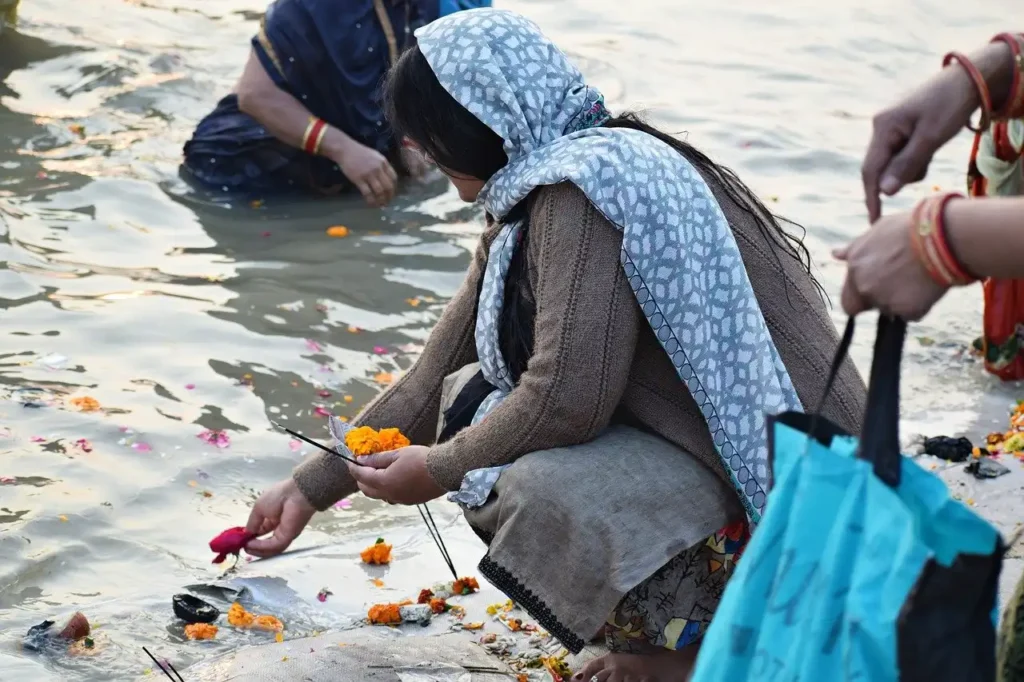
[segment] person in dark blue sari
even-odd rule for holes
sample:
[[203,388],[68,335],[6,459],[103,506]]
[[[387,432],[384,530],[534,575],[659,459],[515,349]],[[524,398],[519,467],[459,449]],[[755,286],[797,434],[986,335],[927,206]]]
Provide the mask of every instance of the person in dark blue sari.
[[379,88],[388,69],[413,39],[412,32],[418,27],[455,11],[490,6],[490,0],[275,0],[267,10],[238,84],[198,125],[191,139],[185,145],[181,174],[193,184],[217,191],[256,198],[284,194],[335,194],[356,188],[371,206],[386,205],[394,195],[399,174],[415,175],[425,170],[416,155],[407,153],[392,135],[381,111]]

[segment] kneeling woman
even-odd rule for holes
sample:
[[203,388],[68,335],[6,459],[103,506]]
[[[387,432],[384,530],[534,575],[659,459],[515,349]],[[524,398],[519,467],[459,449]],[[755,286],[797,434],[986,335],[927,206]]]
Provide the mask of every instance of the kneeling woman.
[[[451,178],[464,201],[482,201],[489,222],[464,284],[447,307],[414,368],[359,415],[358,424],[401,428],[415,445],[376,457],[373,467],[350,472],[339,458],[315,456],[259,499],[250,518],[250,531],[275,535],[249,544],[257,556],[283,551],[314,513],[356,490],[391,503],[418,504],[450,492],[489,548],[479,570],[573,652],[603,632],[615,653],[590,664],[584,674],[602,679],[677,679],[685,676],[744,541],[763,511],[770,478],[764,415],[817,402],[838,340],[800,244],[783,230],[740,180],[693,148],[627,116],[613,117],[568,59],[527,20],[508,11],[478,10],[446,17],[417,32],[418,44],[399,60],[386,87],[391,124]],[[824,411],[830,419],[857,433],[865,396],[862,381],[848,364]]]

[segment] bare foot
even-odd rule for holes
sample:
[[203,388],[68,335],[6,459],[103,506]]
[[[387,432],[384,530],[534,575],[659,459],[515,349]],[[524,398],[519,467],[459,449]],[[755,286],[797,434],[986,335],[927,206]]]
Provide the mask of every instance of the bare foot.
[[575,682],[590,682],[594,679],[598,682],[686,682],[690,677],[696,657],[697,647],[687,647],[679,651],[661,650],[646,654],[626,654],[622,653],[608,654],[593,660],[572,678]]

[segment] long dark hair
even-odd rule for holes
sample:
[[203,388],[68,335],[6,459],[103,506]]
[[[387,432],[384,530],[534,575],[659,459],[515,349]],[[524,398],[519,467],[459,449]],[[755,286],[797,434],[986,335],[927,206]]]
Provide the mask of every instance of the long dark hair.
[[[419,48],[414,46],[402,55],[390,72],[384,88],[383,99],[385,114],[396,137],[408,137],[423,149],[437,165],[447,172],[487,180],[508,163],[502,138],[455,100],[442,86]],[[763,236],[778,247],[773,252],[781,264],[780,251],[796,260],[807,273],[822,296],[825,292],[812,274],[810,254],[801,236],[792,235],[781,226],[783,222],[798,228],[805,234],[805,230],[794,222],[775,216],[739,178],[732,170],[716,163],[693,146],[653,127],[634,112],[613,117],[603,125],[608,128],[625,128],[642,131],[664,142],[680,153],[705,177],[713,178],[740,209],[752,216]],[[515,309],[514,302],[528,310],[532,300],[528,277],[516,277],[530,267],[517,255],[527,250],[519,247],[513,260],[509,281],[518,280],[520,286],[506,287],[506,294],[513,297],[513,302],[506,298],[504,310]],[[528,331],[514,314],[507,322],[503,314],[502,337],[508,331],[511,339],[503,344],[503,350],[510,351],[507,345],[532,348],[532,322]],[[506,351],[505,356],[514,377],[518,377],[528,358],[520,359],[518,351],[514,355],[517,359],[514,363]],[[525,206],[521,203],[504,220],[519,220],[525,217]]]

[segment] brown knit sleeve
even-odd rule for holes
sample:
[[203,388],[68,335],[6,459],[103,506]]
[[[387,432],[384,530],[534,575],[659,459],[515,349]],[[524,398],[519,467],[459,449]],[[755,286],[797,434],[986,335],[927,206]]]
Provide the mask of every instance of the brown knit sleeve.
[[[448,305],[430,335],[421,355],[408,372],[367,406],[354,420],[355,424],[383,428],[399,428],[414,444],[429,445],[434,442],[443,378],[461,367],[477,360],[473,333],[475,324],[474,315],[479,281],[486,259],[486,245],[481,239],[465,280]],[[321,452],[309,457],[294,470],[293,477],[305,497],[318,509],[322,511],[344,497],[356,492],[357,488],[341,458]]]
[[620,264],[621,233],[603,218],[578,187],[566,183],[541,190],[530,211],[530,266],[536,270],[534,290],[536,309],[534,351],[526,371],[510,395],[479,424],[465,428],[452,439],[431,449],[427,462],[433,480],[448,490],[458,489],[465,474],[474,469],[510,463],[522,455],[536,451],[581,443],[593,439],[607,426],[626,388],[640,327],[640,312]]

